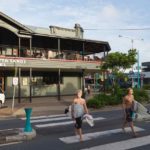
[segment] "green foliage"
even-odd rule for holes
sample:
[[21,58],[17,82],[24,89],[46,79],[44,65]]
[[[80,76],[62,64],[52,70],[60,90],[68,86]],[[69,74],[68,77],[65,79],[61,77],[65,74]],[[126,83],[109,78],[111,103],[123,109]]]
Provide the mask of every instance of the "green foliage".
[[136,55],[137,53],[135,48],[134,50],[130,50],[129,49],[128,54],[119,52],[110,53],[106,56],[105,61],[105,62],[102,66],[102,70],[111,69],[113,73],[114,72],[118,72],[121,69],[125,69],[130,68],[135,64],[137,60],[136,59]]
[[134,89],[134,96],[135,100],[139,101],[140,102],[148,101],[147,102],[149,101],[149,97],[147,92],[145,90],[141,89]]
[[128,76],[124,74],[125,69],[130,68],[135,64],[137,60],[136,61],[136,56],[137,54],[136,49],[132,49],[134,50],[129,50],[127,54],[125,53],[118,52],[110,53],[106,56],[104,62],[102,66],[100,67],[101,71],[104,71],[109,70],[111,72],[112,78],[111,77],[112,83],[111,81],[112,85],[112,91],[114,91],[114,87],[118,84],[120,80],[125,82],[126,79],[126,81],[128,80]]
[[89,101],[88,99],[87,105],[88,107],[93,108],[98,108],[102,107],[99,100],[97,99],[90,99]]
[[147,85],[143,85],[143,89],[148,90],[150,90],[150,84],[145,84]]
[[[115,93],[110,94],[110,95],[102,93],[102,94],[95,95],[94,97],[87,101],[87,106],[93,108],[99,108],[109,105],[117,105],[122,103],[122,100],[123,96],[127,94],[126,91],[127,90],[121,89],[120,88],[116,86],[114,89],[115,89],[114,92]],[[141,89],[134,89],[134,94],[135,100],[139,101],[140,102],[149,101],[149,97],[146,91],[145,91]]]

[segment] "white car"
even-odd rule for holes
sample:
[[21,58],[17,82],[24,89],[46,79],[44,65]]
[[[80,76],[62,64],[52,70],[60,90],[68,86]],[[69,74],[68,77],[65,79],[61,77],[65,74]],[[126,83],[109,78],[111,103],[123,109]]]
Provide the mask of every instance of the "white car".
[[5,97],[4,93],[0,93],[0,107],[2,107],[4,105],[5,101]]

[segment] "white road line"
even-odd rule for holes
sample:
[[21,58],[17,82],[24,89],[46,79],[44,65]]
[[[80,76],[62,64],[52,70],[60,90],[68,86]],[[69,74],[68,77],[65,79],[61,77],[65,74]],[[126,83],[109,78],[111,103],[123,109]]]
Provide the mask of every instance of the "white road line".
[[125,150],[133,148],[136,148],[141,146],[148,145],[150,144],[150,135],[142,137],[126,140],[118,142],[111,143],[97,146],[89,148],[83,149],[84,150]]
[[[122,129],[114,129],[112,130],[102,131],[98,132],[88,133],[83,135],[83,141],[85,141],[97,138],[101,136],[111,135],[114,134],[123,132]],[[65,137],[59,138],[60,140],[67,144],[80,142],[78,138],[75,136],[68,136],[70,137]],[[137,132],[141,131],[144,131],[144,129],[137,127],[135,127],[135,131]],[[128,126],[128,128],[126,128],[126,132],[131,132],[131,130]],[[107,148],[106,150],[108,150]]]
[[[38,119],[47,118],[60,117],[67,116],[64,114],[57,114],[59,115],[54,115],[42,116],[36,116],[29,118],[32,119]],[[26,120],[25,116],[24,118],[21,118],[21,120]]]
[[[38,128],[40,128],[51,127],[55,126],[66,125],[73,124],[75,122],[73,121],[67,121],[63,122],[53,123],[44,124],[34,125]],[[94,121],[102,120],[107,119],[102,117],[96,117],[98,118],[94,118]],[[84,122],[85,122],[85,121],[84,120]]]
[[11,145],[22,143],[22,141],[18,142],[14,142],[10,143],[0,144],[0,147]]
[[41,119],[33,120],[29,121],[32,123],[43,122],[51,121],[55,121],[62,120],[71,119],[71,117],[66,117],[68,116],[64,117],[52,118]]

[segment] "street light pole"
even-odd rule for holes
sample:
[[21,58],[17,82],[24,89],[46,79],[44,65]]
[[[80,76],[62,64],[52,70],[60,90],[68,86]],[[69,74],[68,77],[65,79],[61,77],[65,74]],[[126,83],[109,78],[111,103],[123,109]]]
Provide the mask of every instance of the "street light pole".
[[[137,71],[138,75],[137,73],[138,84],[137,87],[140,88],[140,73],[139,68],[140,70],[139,59],[139,51],[138,49],[137,58],[137,65],[138,69],[137,67],[138,73]],[[135,39],[128,37],[120,35],[118,36],[121,37],[127,38],[131,40],[132,47],[132,51],[134,47],[133,48],[134,40],[138,40],[142,41],[145,39]],[[134,82],[134,78],[132,78],[132,85]],[[133,67],[132,70],[133,72]]]
[[138,86],[137,86],[139,90],[141,86],[140,85],[140,75],[139,68],[140,70],[139,61],[139,52],[138,50],[137,57],[138,55],[137,59],[138,63],[137,61],[138,65],[137,63],[138,67],[137,65],[138,69]]

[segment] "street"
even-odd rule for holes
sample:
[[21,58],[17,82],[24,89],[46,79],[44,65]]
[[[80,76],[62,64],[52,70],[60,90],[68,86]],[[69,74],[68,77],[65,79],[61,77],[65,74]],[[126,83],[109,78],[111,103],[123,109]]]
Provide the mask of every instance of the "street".
[[[79,143],[79,139],[74,135],[74,127],[71,119],[63,114],[59,115],[44,116],[32,117],[31,120],[32,126],[37,132],[36,138],[30,141],[4,144],[0,145],[0,149],[5,150],[61,150],[89,150],[122,150],[129,149],[144,150],[148,150],[150,145],[149,140],[150,142],[150,121],[135,122],[135,129],[138,134],[138,138],[133,138],[131,132],[130,128],[126,128],[126,133],[123,133],[121,127],[123,119],[122,116],[122,111],[118,110],[111,111],[107,111],[99,112],[92,113],[95,120],[95,127],[90,127],[85,121],[83,124],[83,135],[84,141]],[[25,118],[14,118],[10,119],[1,119],[0,124],[1,130],[5,129],[16,128],[20,127],[23,128],[25,123]]]

